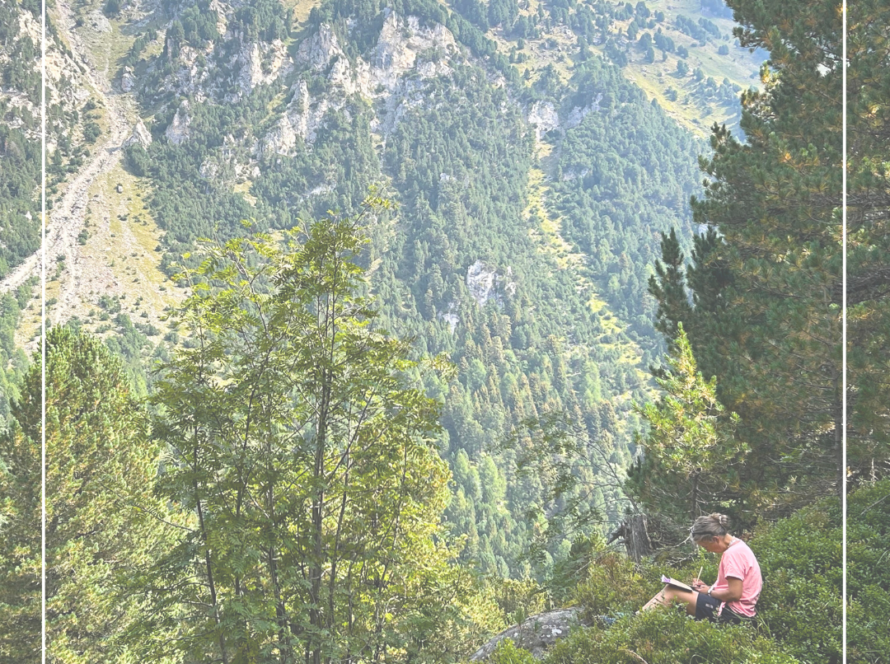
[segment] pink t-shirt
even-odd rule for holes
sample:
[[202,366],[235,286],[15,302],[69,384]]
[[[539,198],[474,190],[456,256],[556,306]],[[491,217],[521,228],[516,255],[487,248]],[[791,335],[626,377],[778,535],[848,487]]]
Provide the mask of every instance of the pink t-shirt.
[[736,578],[742,580],[742,597],[738,600],[721,603],[720,612],[726,604],[736,614],[752,617],[756,615],[755,606],[762,589],[762,578],[759,565],[753,553],[746,543],[739,539],[734,539],[727,550],[722,555],[718,569],[718,575],[717,580],[711,589],[715,591],[725,590],[729,588],[728,578]]

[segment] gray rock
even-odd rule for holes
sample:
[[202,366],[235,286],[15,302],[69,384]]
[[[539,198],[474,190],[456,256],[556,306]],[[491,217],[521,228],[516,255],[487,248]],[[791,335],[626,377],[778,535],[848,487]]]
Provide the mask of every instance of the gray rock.
[[528,122],[535,127],[536,137],[539,141],[550,131],[560,127],[560,123],[557,111],[553,103],[549,101],[546,102],[538,101],[532,107],[529,113]]
[[494,298],[500,307],[503,303],[503,294],[511,295],[515,295],[516,283],[511,280],[512,274],[512,268],[508,266],[505,277],[499,274],[480,260],[478,260],[467,270],[466,283],[469,291],[480,307],[484,307],[490,298]]
[[190,120],[189,111],[189,104],[187,100],[183,100],[180,105],[171,123],[167,128],[165,132],[165,136],[170,143],[174,145],[179,145],[188,140]]
[[500,641],[506,638],[512,639],[516,646],[527,650],[537,659],[542,658],[548,648],[552,646],[558,639],[567,636],[571,628],[586,625],[581,620],[581,608],[573,607],[566,609],[562,609],[541,613],[530,617],[520,624],[502,632],[490,640],[471,656],[469,661],[482,661],[487,659],[495,649]]
[[132,91],[135,86],[136,80],[132,68],[128,67],[125,67],[121,76],[121,90],[126,93]]
[[90,13],[88,18],[91,28],[98,33],[107,33],[112,31],[112,27],[110,22],[106,16],[99,10],[95,10]]
[[148,148],[152,142],[152,138],[151,134],[141,119],[138,120],[130,137],[125,141],[124,145],[127,146],[136,143],[142,144],[143,148]]
[[314,71],[319,72],[325,69],[333,58],[345,55],[332,28],[329,24],[321,24],[317,33],[302,42],[298,48],[297,61],[308,64]]

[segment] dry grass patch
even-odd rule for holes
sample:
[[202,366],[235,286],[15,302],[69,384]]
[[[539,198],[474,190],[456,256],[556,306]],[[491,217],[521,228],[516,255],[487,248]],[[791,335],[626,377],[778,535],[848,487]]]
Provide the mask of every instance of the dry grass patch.
[[159,268],[163,252],[157,251],[162,234],[146,205],[147,193],[144,182],[128,173],[118,164],[113,170],[99,178],[90,190],[90,209],[86,220],[89,237],[79,251],[83,264],[83,275],[86,285],[75,308],[76,315],[84,318],[102,295],[117,297],[123,296],[122,310],[135,320],[150,323],[161,329],[166,327],[161,319],[166,308],[177,304],[183,297],[182,289],[176,288]]

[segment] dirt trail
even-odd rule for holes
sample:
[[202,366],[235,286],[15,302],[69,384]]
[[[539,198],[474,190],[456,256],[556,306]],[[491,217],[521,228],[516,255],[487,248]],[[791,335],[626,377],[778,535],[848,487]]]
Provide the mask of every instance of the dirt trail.
[[[89,85],[95,90],[105,108],[109,130],[102,144],[93,147],[90,157],[76,175],[68,181],[63,194],[49,213],[45,244],[48,279],[54,270],[59,256],[64,257],[65,269],[61,277],[61,290],[52,318],[58,321],[67,319],[76,302],[82,275],[77,239],[84,226],[89,190],[100,176],[110,171],[121,160],[123,144],[133,130],[126,116],[126,101],[113,91],[107,77],[98,71],[88,56],[88,51],[74,29],[75,23],[68,2],[56,2],[58,17],[57,25],[77,57],[87,65],[88,70],[85,76]],[[0,283],[0,293],[14,290],[32,276],[40,276],[41,251],[38,251],[9,273]]]

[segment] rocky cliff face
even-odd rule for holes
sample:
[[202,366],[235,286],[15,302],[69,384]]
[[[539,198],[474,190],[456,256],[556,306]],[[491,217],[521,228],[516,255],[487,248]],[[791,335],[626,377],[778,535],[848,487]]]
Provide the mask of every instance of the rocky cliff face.
[[466,285],[472,296],[480,307],[484,307],[489,300],[493,299],[499,306],[503,306],[504,297],[515,294],[517,284],[511,280],[512,275],[512,267],[507,267],[504,275],[499,274],[496,270],[488,266],[479,259],[468,268],[466,279]]
[[[245,161],[235,169],[250,173],[262,162],[296,154],[299,149],[311,149],[331,114],[343,113],[347,119],[355,115],[355,103],[370,109],[369,127],[383,146],[410,111],[424,104],[429,82],[452,75],[455,66],[479,61],[444,25],[384,8],[380,27],[372,46],[357,54],[344,46],[360,28],[355,22],[309,26],[294,44],[287,45],[280,39],[251,39],[238,25],[235,15],[240,5],[212,1],[209,6],[217,17],[218,42],[180,43],[174,55],[166,41],[167,65],[163,57],[150,62],[147,72],[169,71],[160,79],[150,75],[137,80],[132,71],[123,70],[120,84],[130,90],[136,89],[152,104],[165,97],[176,109],[164,130],[167,140],[176,146],[189,139],[189,118],[182,99],[195,103],[236,105],[262,89],[277,89],[287,103],[272,110],[271,118],[251,140]],[[564,108],[551,99],[512,102],[525,107],[523,112],[537,142],[555,130],[563,132],[578,126],[589,113],[600,111],[601,93],[586,105]],[[502,75],[491,70],[488,74],[495,85],[505,85]]]
[[[3,122],[12,128],[23,128],[27,136],[34,140],[40,140],[40,126],[24,121],[25,117],[40,118],[41,37],[42,30],[39,18],[30,12],[15,7],[7,19],[13,21],[14,29],[10,30],[11,35],[0,48],[0,71],[17,71],[13,76],[3,76],[13,84],[0,88],[0,103],[8,109]],[[45,66],[46,76],[46,105],[54,114],[47,124],[47,150],[51,156],[60,141],[76,144],[83,143],[79,129],[82,123],[71,119],[91,96],[90,82],[87,77],[87,67],[75,58],[69,46],[60,40],[58,34],[48,31]]]
[[174,145],[179,145],[188,140],[189,136],[189,126],[191,121],[189,114],[189,102],[185,98],[181,103],[174,116],[172,121],[165,131],[165,136],[168,142]]
[[[454,63],[464,61],[466,56],[450,31],[440,24],[425,24],[414,16],[402,16],[387,8],[376,42],[369,52],[348,58],[334,25],[324,23],[309,31],[296,45],[289,48],[280,40],[250,41],[233,27],[231,6],[216,2],[212,6],[219,18],[217,28],[223,36],[220,43],[201,46],[182,44],[171,61],[170,73],[160,80],[151,75],[138,82],[131,71],[123,71],[121,85],[131,89],[142,83],[141,93],[144,98],[157,99],[161,95],[176,101],[177,109],[164,132],[167,141],[177,146],[189,139],[189,103],[236,104],[262,87],[280,89],[288,102],[267,130],[256,138],[247,168],[253,168],[256,162],[294,154],[300,145],[311,149],[329,114],[343,112],[349,117],[353,103],[365,104],[373,110],[369,127],[384,142],[410,109],[422,103],[427,81],[451,74]],[[149,65],[149,72],[159,70],[162,61]]]
[[[263,154],[291,154],[298,140],[310,145],[314,143],[318,129],[322,126],[326,112],[343,110],[355,94],[379,110],[371,121],[371,129],[385,138],[392,132],[407,110],[421,102],[424,83],[427,79],[447,75],[452,71],[448,61],[460,56],[457,44],[452,34],[441,25],[422,26],[417,16],[402,17],[389,9],[375,47],[367,57],[360,56],[352,61],[346,56],[332,27],[323,23],[316,33],[303,40],[297,51],[297,65],[302,69],[290,90],[292,100],[274,129],[261,140]],[[324,76],[327,84],[324,94],[310,95],[306,79],[311,75]]]

